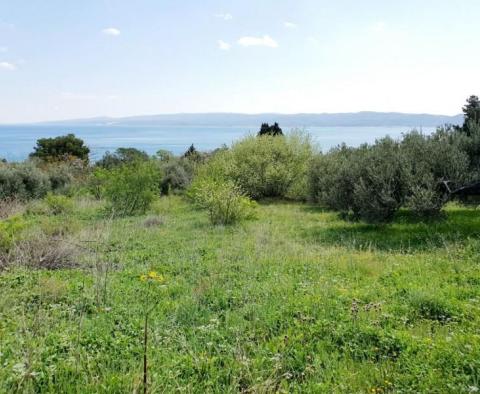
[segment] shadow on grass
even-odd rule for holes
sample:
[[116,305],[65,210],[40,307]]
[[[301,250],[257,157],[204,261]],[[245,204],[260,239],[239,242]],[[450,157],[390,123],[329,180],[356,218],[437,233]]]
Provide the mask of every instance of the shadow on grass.
[[[350,222],[340,219],[326,223],[320,223],[312,227],[301,230],[300,235],[305,239],[328,245],[347,247],[363,250],[368,249],[375,249],[389,251],[413,251],[444,247],[454,243],[462,243],[470,239],[480,239],[480,212],[472,209],[464,208],[456,208],[445,212],[444,217],[436,220],[420,221],[407,211],[400,211],[393,223],[385,225],[371,225],[359,222]],[[308,208],[310,212],[315,213],[315,211]],[[321,209],[316,212],[323,212]]]

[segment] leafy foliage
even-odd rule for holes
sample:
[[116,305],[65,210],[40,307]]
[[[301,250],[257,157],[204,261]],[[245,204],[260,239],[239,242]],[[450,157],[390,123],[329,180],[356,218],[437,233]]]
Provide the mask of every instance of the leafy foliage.
[[283,136],[283,132],[278,123],[275,122],[272,126],[267,123],[263,123],[259,132],[258,131],[258,136],[264,136],[268,135],[273,136]]
[[57,215],[69,213],[73,210],[74,206],[72,200],[66,196],[62,195],[55,195],[49,192],[45,198],[45,201],[50,213],[53,215]]
[[462,109],[464,114],[464,124],[461,130],[470,135],[471,130],[473,127],[480,126],[480,101],[478,96],[472,95],[467,99],[467,103],[465,105]]
[[158,191],[159,178],[159,174],[156,167],[151,162],[135,162],[135,163],[118,167],[108,172],[102,171],[96,172],[95,176],[101,180],[101,189],[99,189],[99,194],[103,195],[107,200],[109,204],[109,209],[113,215],[120,216],[129,216],[145,213],[154,199]]
[[231,181],[218,181],[211,178],[207,178],[196,181],[189,190],[189,195],[198,206],[208,211],[210,220],[212,224],[230,225],[243,220],[248,219],[253,217],[254,203],[242,193],[241,189]]
[[162,194],[167,195],[171,192],[178,192],[186,189],[191,183],[193,174],[192,167],[188,165],[188,163],[183,160],[174,159],[164,164],[161,168],[163,176],[161,181],[160,188]]
[[43,197],[51,188],[49,176],[31,163],[26,163],[24,164],[0,164],[0,201],[9,198],[15,198],[24,200]]
[[302,133],[292,133],[282,138],[278,138],[267,135],[257,138],[251,136],[233,144],[231,149],[222,151],[212,157],[203,168],[199,169],[199,176],[205,175],[214,176],[218,179],[230,180],[236,184],[250,197],[256,199],[275,197],[297,199],[302,199],[306,198],[307,172],[313,149],[312,145],[308,136]]
[[76,138],[74,134],[68,134],[68,135],[51,138],[45,138],[39,139],[33,153],[30,154],[31,157],[35,157],[47,161],[57,161],[70,160],[73,158],[78,158],[85,162],[88,162],[88,156],[90,151],[88,147],[84,145],[84,141],[78,138]]
[[320,156],[312,163],[310,178],[310,193],[312,199],[340,212],[344,215],[374,223],[389,221],[403,203],[406,193],[406,176],[399,144],[391,139],[386,138],[371,146],[365,145],[359,148],[349,148],[342,146],[333,150],[327,155]]
[[445,181],[450,188],[454,189],[468,181],[468,175],[469,159],[466,153],[461,150],[457,144],[453,143],[445,132],[440,129],[434,136],[426,136],[414,131],[404,136],[401,146],[404,157],[405,167],[408,172],[406,206],[411,209],[420,217],[433,217],[438,215],[448,198]]
[[133,148],[118,148],[114,153],[106,152],[102,158],[95,164],[98,166],[103,168],[110,169],[123,165],[133,163],[137,161],[148,161],[149,157],[147,153],[143,151]]

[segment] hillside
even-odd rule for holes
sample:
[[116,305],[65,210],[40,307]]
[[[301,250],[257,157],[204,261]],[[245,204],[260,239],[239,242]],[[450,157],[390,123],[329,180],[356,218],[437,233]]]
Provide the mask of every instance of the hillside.
[[359,112],[357,113],[285,114],[268,113],[256,114],[222,113],[194,113],[172,114],[150,115],[116,118],[102,117],[87,119],[66,120],[41,123],[56,125],[95,125],[156,126],[182,125],[189,126],[257,126],[264,122],[279,122],[282,127],[325,127],[342,126],[347,127],[370,126],[374,127],[389,126],[422,127],[434,127],[446,124],[463,124],[463,115],[448,116],[444,115],[371,112]]

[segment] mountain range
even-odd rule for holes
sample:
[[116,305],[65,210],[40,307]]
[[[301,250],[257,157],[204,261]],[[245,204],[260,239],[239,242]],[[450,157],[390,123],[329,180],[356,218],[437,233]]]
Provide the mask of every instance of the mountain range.
[[283,127],[360,127],[402,126],[407,127],[434,127],[446,124],[453,124],[458,125],[463,123],[463,114],[453,116],[425,114],[415,114],[391,112],[358,112],[356,113],[312,113],[290,114],[267,113],[257,114],[225,113],[190,113],[168,114],[135,116],[114,118],[110,117],[99,117],[95,118],[42,122],[41,125],[96,126],[207,126],[258,126],[262,123],[266,122],[270,123],[277,122]]

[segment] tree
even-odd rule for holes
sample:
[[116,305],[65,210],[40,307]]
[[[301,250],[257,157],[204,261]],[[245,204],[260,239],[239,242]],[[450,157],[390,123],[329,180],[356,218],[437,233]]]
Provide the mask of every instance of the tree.
[[107,169],[111,169],[120,165],[132,163],[139,161],[148,161],[149,157],[147,153],[143,151],[139,150],[135,148],[118,148],[114,153],[106,152],[102,159],[97,162],[97,166],[102,167]]
[[203,159],[202,154],[199,152],[197,150],[194,146],[193,143],[183,155],[182,157],[192,162],[201,162]]
[[29,156],[48,161],[59,161],[68,160],[75,158],[88,162],[88,157],[90,150],[84,143],[83,139],[76,138],[74,134],[68,134],[68,135],[51,138],[43,138],[38,140],[33,152]]
[[466,105],[462,108],[464,115],[464,124],[462,128],[467,134],[470,134],[471,127],[480,125],[480,101],[478,96],[472,95],[467,100]]
[[261,128],[258,134],[258,136],[270,135],[271,136],[283,136],[283,134],[282,130],[277,122],[276,122],[271,126],[267,123],[262,123]]

